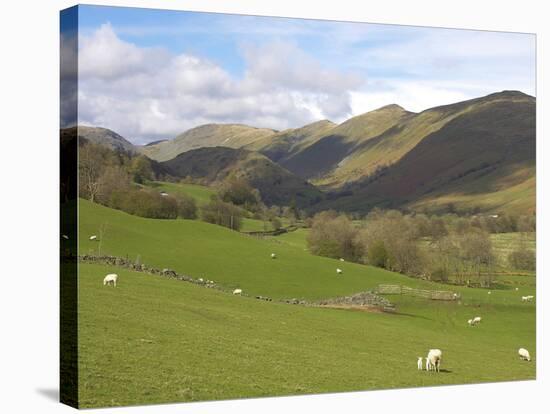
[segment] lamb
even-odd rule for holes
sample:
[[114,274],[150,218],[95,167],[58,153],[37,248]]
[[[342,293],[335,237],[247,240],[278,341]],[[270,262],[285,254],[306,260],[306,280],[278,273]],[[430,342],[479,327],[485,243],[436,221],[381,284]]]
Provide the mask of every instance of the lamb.
[[233,295],[241,295],[242,293],[242,289],[236,289],[233,291]]
[[476,324],[480,323],[482,319],[482,318],[478,316],[473,319],[473,323]]
[[343,272],[343,270],[339,268],[336,269],[337,274],[342,274]]
[[117,274],[109,274],[107,275],[106,275],[103,281],[103,285],[112,285],[115,287],[116,287],[118,276]]
[[422,357],[418,357],[417,364],[417,368],[418,370],[422,370],[423,368],[423,360],[422,362],[423,358]]
[[274,259],[277,257],[275,253],[271,253],[271,258]]
[[524,348],[520,348],[518,351],[518,356],[519,354],[520,359],[525,360],[530,362],[531,360],[529,352]]
[[88,238],[90,239],[88,240],[93,241],[97,239],[97,235],[93,235]]
[[[440,370],[440,365],[442,357],[442,351],[438,349],[430,349],[427,357],[427,370],[433,369],[437,372],[441,371]],[[429,366],[431,368],[429,369],[428,368]]]

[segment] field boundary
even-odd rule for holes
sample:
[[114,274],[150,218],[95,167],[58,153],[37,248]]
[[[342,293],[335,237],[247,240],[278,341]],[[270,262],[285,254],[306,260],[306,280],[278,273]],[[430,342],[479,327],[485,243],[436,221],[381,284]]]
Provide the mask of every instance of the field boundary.
[[381,294],[386,294],[390,295],[393,294],[406,295],[428,299],[432,300],[436,300],[453,301],[460,299],[461,295],[458,293],[450,291],[434,290],[412,288],[407,286],[403,285],[379,284],[375,290],[376,293]]

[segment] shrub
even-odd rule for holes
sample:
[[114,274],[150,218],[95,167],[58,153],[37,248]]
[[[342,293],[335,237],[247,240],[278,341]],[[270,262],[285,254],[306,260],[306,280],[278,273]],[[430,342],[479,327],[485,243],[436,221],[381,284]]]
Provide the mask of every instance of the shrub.
[[241,209],[231,203],[225,202],[215,197],[213,197],[208,204],[201,207],[201,219],[206,222],[223,226],[235,230],[240,230],[242,223],[242,218],[243,214]]
[[536,270],[536,257],[535,252],[523,247],[521,247],[511,252],[508,256],[508,261],[510,265],[513,269],[524,270]]
[[197,219],[197,207],[195,199],[189,196],[184,194],[179,195],[175,196],[177,204],[178,217],[186,219]]

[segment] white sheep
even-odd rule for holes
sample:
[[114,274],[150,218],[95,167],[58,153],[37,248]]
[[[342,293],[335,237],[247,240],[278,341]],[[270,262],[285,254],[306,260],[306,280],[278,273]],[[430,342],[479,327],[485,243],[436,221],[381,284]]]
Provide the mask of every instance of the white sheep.
[[93,241],[97,239],[97,235],[93,235],[88,238],[90,239],[88,240]]
[[427,358],[429,365],[427,362],[427,366],[428,366],[432,369],[438,372],[440,371],[440,365],[442,357],[442,351],[438,349],[430,349]]
[[277,257],[275,253],[271,253],[271,258],[274,259]]
[[519,288],[517,287],[516,286],[515,291],[519,291]]
[[107,275],[106,275],[103,281],[103,285],[112,285],[115,287],[116,287],[118,276],[117,274],[109,274]]
[[233,291],[233,295],[241,295],[242,293],[242,289],[236,289]]
[[476,324],[480,323],[482,319],[480,316],[478,316],[473,319],[473,323]]
[[418,357],[417,364],[417,368],[418,370],[422,370],[423,368],[423,359],[422,357]]
[[337,274],[342,274],[343,272],[343,270],[339,268],[337,268],[336,271]]
[[530,355],[528,351],[524,348],[520,348],[518,351],[518,356],[519,354],[520,359],[528,361],[531,361]]
[[430,362],[430,361],[427,357],[425,358],[426,362],[426,371],[430,371],[432,368]]
[[65,234],[63,234],[62,237],[63,239],[67,240],[70,238]]
[[468,322],[469,325],[472,326],[474,325],[473,319],[469,319]]
[[491,295],[491,291],[486,292],[490,295]]
[[338,259],[342,262],[343,262],[346,260],[343,258]]
[[198,281],[199,282],[201,283],[205,281],[204,280],[203,278],[199,278]]
[[522,296],[522,301],[531,301],[534,297],[535,296],[529,295],[525,296]]

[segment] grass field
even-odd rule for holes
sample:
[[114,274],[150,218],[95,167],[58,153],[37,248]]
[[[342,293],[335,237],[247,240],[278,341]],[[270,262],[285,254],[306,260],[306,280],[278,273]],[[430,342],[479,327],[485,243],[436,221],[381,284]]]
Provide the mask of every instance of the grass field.
[[190,196],[196,200],[198,206],[208,203],[211,197],[216,194],[216,190],[210,187],[193,184],[173,183],[157,181],[149,182],[146,185],[170,194],[182,194]]
[[[397,307],[397,314],[377,313],[298,306],[239,297],[188,283],[106,266],[81,264],[79,284],[79,333],[81,406],[88,407],[281,395],[525,379],[535,378],[535,363],[521,362],[517,356],[518,347],[528,348],[535,360],[535,303],[521,303],[520,295],[535,294],[535,277],[526,276],[488,295],[485,289],[449,288],[463,294],[460,302],[437,302],[397,295],[387,296]],[[314,256],[301,248],[306,232],[301,230],[275,238],[255,238],[202,222],[185,220],[154,220],[137,217],[80,200],[80,253],[109,254],[132,258],[140,256],[141,262],[161,268],[168,267],[192,276],[209,278],[228,288],[241,287],[246,294],[285,298],[315,299],[338,296],[368,290],[380,283],[397,283],[409,286],[442,289],[441,285],[414,279],[380,269]],[[443,349],[443,372],[436,374],[416,371],[416,357],[425,355],[433,346]],[[120,276],[118,288],[103,287],[102,280],[107,272],[117,272]],[[481,326],[469,327],[465,320],[477,315],[484,317]],[[105,229],[99,243],[88,240],[90,234],[100,234],[99,228]],[[344,269],[344,275],[336,276],[336,266]],[[269,259],[270,252],[277,252],[278,259]]]

